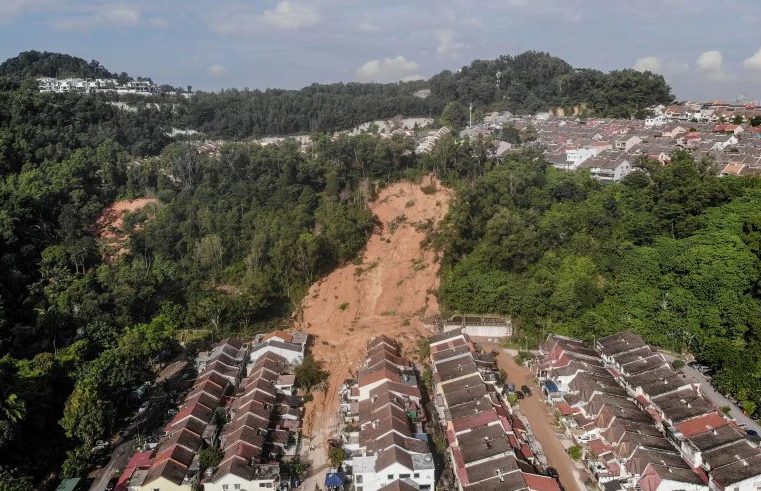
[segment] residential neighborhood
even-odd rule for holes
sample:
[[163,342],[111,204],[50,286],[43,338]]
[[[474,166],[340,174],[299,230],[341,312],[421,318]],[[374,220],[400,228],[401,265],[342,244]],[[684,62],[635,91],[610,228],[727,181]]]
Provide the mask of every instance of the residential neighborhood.
[[552,334],[540,346],[536,372],[548,401],[560,414],[565,433],[583,448],[583,460],[591,475],[605,490],[634,489],[646,491],[676,490],[753,491],[761,487],[761,450],[756,441],[720,408],[714,406],[700,391],[699,387],[687,380],[657,351],[636,334],[626,331],[599,339],[590,347],[580,340]]

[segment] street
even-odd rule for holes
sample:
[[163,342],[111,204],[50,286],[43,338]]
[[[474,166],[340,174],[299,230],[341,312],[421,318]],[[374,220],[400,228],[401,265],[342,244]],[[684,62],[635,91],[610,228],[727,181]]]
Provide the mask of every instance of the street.
[[532,427],[534,436],[541,446],[549,465],[557,470],[563,487],[569,491],[587,491],[576,465],[566,452],[565,448],[556,434],[554,426],[554,417],[544,400],[542,392],[536,383],[532,372],[528,369],[517,364],[514,359],[508,351],[495,345],[484,347],[486,351],[493,350],[499,352],[497,359],[498,366],[506,371],[508,381],[519,387],[524,384],[531,387],[533,394],[518,402],[520,409]]
[[135,443],[135,439],[130,439],[122,442],[114,449],[109,462],[105,467],[96,471],[97,475],[94,479],[93,483],[89,489],[92,491],[104,491],[110,479],[117,476],[123,470],[130,458]]

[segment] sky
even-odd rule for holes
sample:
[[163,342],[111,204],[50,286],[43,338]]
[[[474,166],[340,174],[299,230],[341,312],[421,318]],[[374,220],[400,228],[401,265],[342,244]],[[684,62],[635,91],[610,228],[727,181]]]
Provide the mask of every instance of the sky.
[[227,88],[300,88],[314,82],[359,81],[388,82],[428,77],[446,69],[457,69],[475,59],[488,59],[529,50],[546,51],[578,67],[606,70],[628,68],[647,69],[664,75],[679,99],[761,99],[761,0],[381,0],[143,0],[111,1],[75,0],[0,0],[0,58],[4,59],[30,49],[62,52],[99,61],[110,70],[151,77],[155,82],[208,90]]

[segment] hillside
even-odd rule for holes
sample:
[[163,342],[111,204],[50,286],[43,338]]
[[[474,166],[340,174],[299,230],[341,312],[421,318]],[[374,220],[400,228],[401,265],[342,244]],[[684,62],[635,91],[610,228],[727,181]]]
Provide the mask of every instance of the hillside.
[[305,414],[305,431],[317,448],[313,457],[313,467],[320,467],[327,459],[325,441],[337,426],[326,421],[334,421],[338,408],[338,389],[345,379],[355,376],[359,365],[365,354],[367,341],[381,332],[399,340],[406,352],[414,350],[419,337],[428,335],[423,321],[439,313],[436,292],[438,285],[438,254],[422,245],[428,232],[433,230],[447,213],[451,193],[434,178],[427,176],[420,185],[401,181],[382,190],[369,208],[381,224],[371,235],[358,265],[349,264],[337,269],[311,286],[301,306],[302,315],[298,326],[314,336],[312,354],[330,373],[327,390],[315,394],[315,400],[307,406]]
[[68,77],[91,78],[114,78],[121,77],[128,78],[125,73],[120,75],[109,71],[96,60],[88,62],[84,59],[66,54],[43,51],[43,52],[33,50],[24,52],[16,56],[8,59],[0,65],[0,77],[5,77],[18,81],[32,77],[50,77],[63,78]]
[[[517,113],[529,113],[561,107],[569,109],[583,104],[589,115],[624,117],[642,117],[647,106],[669,103],[674,98],[663,76],[627,69],[607,73],[597,70],[576,68],[561,59],[546,53],[529,51],[515,56],[505,55],[493,60],[477,60],[456,71],[445,70],[427,80],[384,84],[372,83],[355,83],[313,84],[298,90],[269,89],[265,90],[223,90],[219,92],[198,92],[191,99],[177,98],[173,114],[148,114],[151,120],[166,127],[191,128],[216,138],[237,138],[329,132],[348,129],[368,121],[390,118],[400,114],[407,116],[438,117],[448,102],[456,101],[464,105],[473,104],[477,114],[493,110],[507,110]],[[0,67],[0,75],[15,80],[36,76],[77,76],[81,77],[116,76],[97,62],[55,53],[28,51],[6,61]],[[425,89],[431,92],[426,98],[420,96]]]

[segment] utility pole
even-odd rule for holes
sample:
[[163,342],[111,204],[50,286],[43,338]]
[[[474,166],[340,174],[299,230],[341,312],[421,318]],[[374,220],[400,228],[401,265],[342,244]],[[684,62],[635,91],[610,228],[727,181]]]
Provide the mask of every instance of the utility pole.
[[472,127],[472,101],[469,105],[469,127]]

